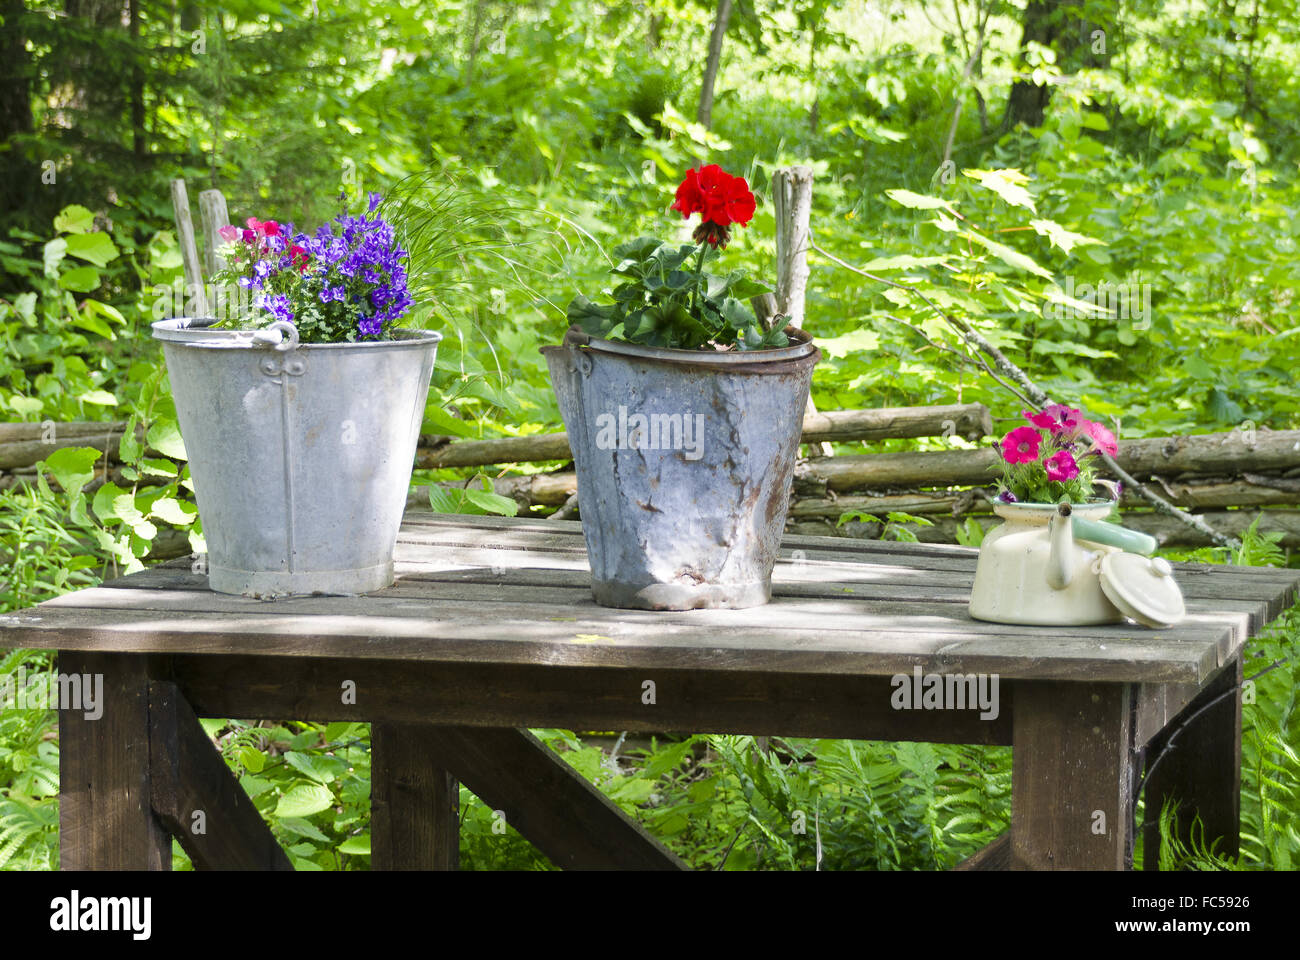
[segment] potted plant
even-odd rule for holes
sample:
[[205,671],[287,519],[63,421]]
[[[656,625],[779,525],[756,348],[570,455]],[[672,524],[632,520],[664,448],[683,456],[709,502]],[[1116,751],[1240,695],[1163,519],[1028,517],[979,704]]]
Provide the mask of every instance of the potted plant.
[[581,294],[568,307],[569,328],[562,345],[543,348],[575,461],[579,508],[591,566],[593,597],[601,605],[662,610],[753,606],[769,601],[771,572],[781,541],[812,371],[821,354],[806,333],[778,322],[762,325],[745,301],[768,290],[737,271],[718,276],[705,269],[730,242],[733,227],[751,222],[756,202],[745,180],[710,165],[688,171],[671,207],[684,217],[701,216],[691,243],[677,244],[642,236],[616,247],[611,302],[601,304]]
[[1183,601],[1167,560],[1148,558],[1157,545],[1153,537],[1105,521],[1116,508],[1116,500],[1094,497],[1095,467],[1098,452],[1114,456],[1119,450],[1114,434],[1102,424],[1086,419],[1078,410],[1054,403],[1038,413],[1023,412],[1028,423],[1011,430],[999,444],[1001,478],[992,508],[1005,521],[982,539],[969,609],[973,618],[1004,623],[1051,625],[1079,625],[1117,622],[1127,617],[1153,627],[1168,626],[1184,616]]
[[406,257],[393,226],[377,210],[382,198],[372,193],[365,210],[342,214],[309,235],[287,224],[249,218],[244,228],[223,227],[228,267],[214,279],[220,289],[245,293],[253,308],[229,318],[173,319],[153,323],[154,336],[162,342],[206,543],[209,584],[215,591],[262,597],[310,593],[355,594],[379,589],[393,583],[392,561],[440,333],[399,327],[411,308]]

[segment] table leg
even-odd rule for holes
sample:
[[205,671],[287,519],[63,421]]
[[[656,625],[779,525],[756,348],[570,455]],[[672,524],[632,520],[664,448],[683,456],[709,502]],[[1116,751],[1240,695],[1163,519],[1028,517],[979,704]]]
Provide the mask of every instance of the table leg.
[[1135,772],[1131,687],[1122,683],[1038,682],[1017,685],[1013,722],[1013,786],[1011,840],[1011,869],[1125,869],[1131,864]]
[[[1231,859],[1239,854],[1241,747],[1241,704],[1242,660],[1239,655],[1212,677],[1203,689],[1151,742],[1147,749],[1147,777],[1144,788],[1143,869],[1158,870],[1160,849],[1159,816],[1166,800],[1178,800],[1177,837],[1188,846],[1194,833],[1207,846],[1220,839],[1215,851]],[[1199,816],[1204,828],[1193,831],[1194,820]]]
[[378,870],[457,870],[459,863],[459,785],[455,777],[436,762],[428,741],[433,734],[430,726],[375,722],[371,728],[371,824],[372,868]]
[[60,758],[60,830],[61,868],[65,870],[170,870],[172,840],[151,808],[149,730],[149,665],[146,656],[62,651],[57,659],[61,700],[59,712]]

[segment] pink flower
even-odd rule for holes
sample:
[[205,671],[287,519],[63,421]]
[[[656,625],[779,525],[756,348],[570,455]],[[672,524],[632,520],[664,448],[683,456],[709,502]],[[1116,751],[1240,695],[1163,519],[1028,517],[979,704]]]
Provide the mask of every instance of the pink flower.
[[263,235],[268,237],[280,235],[281,231],[278,222],[274,221],[266,221],[262,223],[260,231]]
[[1073,479],[1079,475],[1079,468],[1072,454],[1067,450],[1060,450],[1045,460],[1044,465],[1048,479],[1053,481],[1062,482]]
[[218,232],[221,237],[228,242],[233,242],[240,238],[240,230],[236,227],[229,224],[220,228]]
[[250,230],[257,232],[262,232],[263,223],[255,217],[250,216],[246,221],[246,227]]
[[1112,431],[1101,423],[1088,420],[1083,420],[1081,434],[1091,438],[1095,446],[1088,453],[1102,452],[1112,456],[1118,455],[1118,447],[1116,438]]
[[242,238],[245,243],[251,244],[255,242],[256,238],[255,232],[251,229],[246,229],[242,231]]
[[1032,427],[1018,427],[1009,432],[1003,440],[1001,446],[1003,458],[1010,464],[1031,463],[1038,459],[1042,435],[1038,430]]
[[1028,411],[1021,411],[1028,421],[1038,427],[1050,430],[1054,436],[1074,436],[1085,422],[1080,410],[1057,404],[1051,404],[1038,413],[1032,413]]

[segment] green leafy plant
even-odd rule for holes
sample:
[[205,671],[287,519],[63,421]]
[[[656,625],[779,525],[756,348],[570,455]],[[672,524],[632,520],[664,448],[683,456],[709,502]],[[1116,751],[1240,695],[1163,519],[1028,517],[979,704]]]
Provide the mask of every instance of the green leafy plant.
[[685,181],[679,186],[675,206],[686,218],[698,211],[702,219],[694,234],[695,244],[673,245],[645,235],[616,247],[612,274],[623,279],[612,289],[613,304],[600,305],[581,294],[568,305],[568,320],[589,335],[658,347],[689,349],[728,349],[750,350],[784,346],[789,342],[778,325],[764,330],[745,301],[769,290],[735,270],[723,277],[704,272],[705,265],[729,242],[731,225],[749,223],[756,205],[745,179],[727,175],[716,164],[689,170]]

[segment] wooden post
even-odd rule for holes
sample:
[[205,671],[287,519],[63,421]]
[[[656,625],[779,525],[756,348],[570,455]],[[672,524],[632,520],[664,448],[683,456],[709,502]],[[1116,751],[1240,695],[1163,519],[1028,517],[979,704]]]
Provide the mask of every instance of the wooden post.
[[230,223],[226,201],[220,190],[210,189],[201,192],[198,197],[201,225],[204,238],[204,264],[209,276],[224,268],[225,260],[217,254],[217,249],[224,243],[219,234],[219,230]]
[[171,870],[172,839],[155,813],[151,801],[149,698],[149,659],[142,655],[62,651],[58,658],[58,673],[78,679],[83,692],[88,686],[100,694],[92,710],[86,701],[58,711],[60,746],[60,869],[65,870]]
[[193,300],[196,306],[195,312],[201,316],[207,315],[208,310],[202,272],[199,259],[185,181],[181,179],[176,179],[171,182],[171,189],[178,240],[180,244],[183,267],[188,292],[194,291]]
[[[805,301],[808,275],[807,254],[810,244],[810,223],[813,170],[805,165],[778,169],[773,175],[773,194],[776,229],[777,285],[775,297],[775,311],[785,316],[794,327],[802,327],[805,316]],[[809,444],[813,456],[830,457],[834,453],[830,443]],[[805,416],[815,415],[817,411],[810,394],[806,405]]]
[[777,286],[776,295],[778,312],[786,315],[794,326],[802,326],[805,314],[805,297],[809,271],[806,258],[809,247],[811,202],[813,173],[811,168],[802,166],[778,169],[773,176],[773,195],[776,226]]
[[[1241,709],[1242,659],[1240,655],[1224,667],[1180,713],[1148,746],[1143,830],[1145,870],[1158,870],[1160,849],[1159,816],[1166,800],[1178,800],[1177,837],[1189,847],[1194,836],[1209,846],[1220,840],[1215,852],[1232,859],[1239,854],[1241,746]],[[1193,827],[1198,816],[1201,825]]]
[[405,723],[377,722],[371,724],[372,748],[372,797],[371,802],[372,868],[376,870],[457,870],[459,865],[459,784],[455,777],[436,761],[432,746],[436,741],[436,727]]
[[1134,798],[1134,729],[1132,721],[1132,684],[1049,681],[1017,685],[1013,712],[1012,821],[1010,835],[1010,865],[1013,870],[1047,870],[1066,869],[1123,870],[1131,866]]

